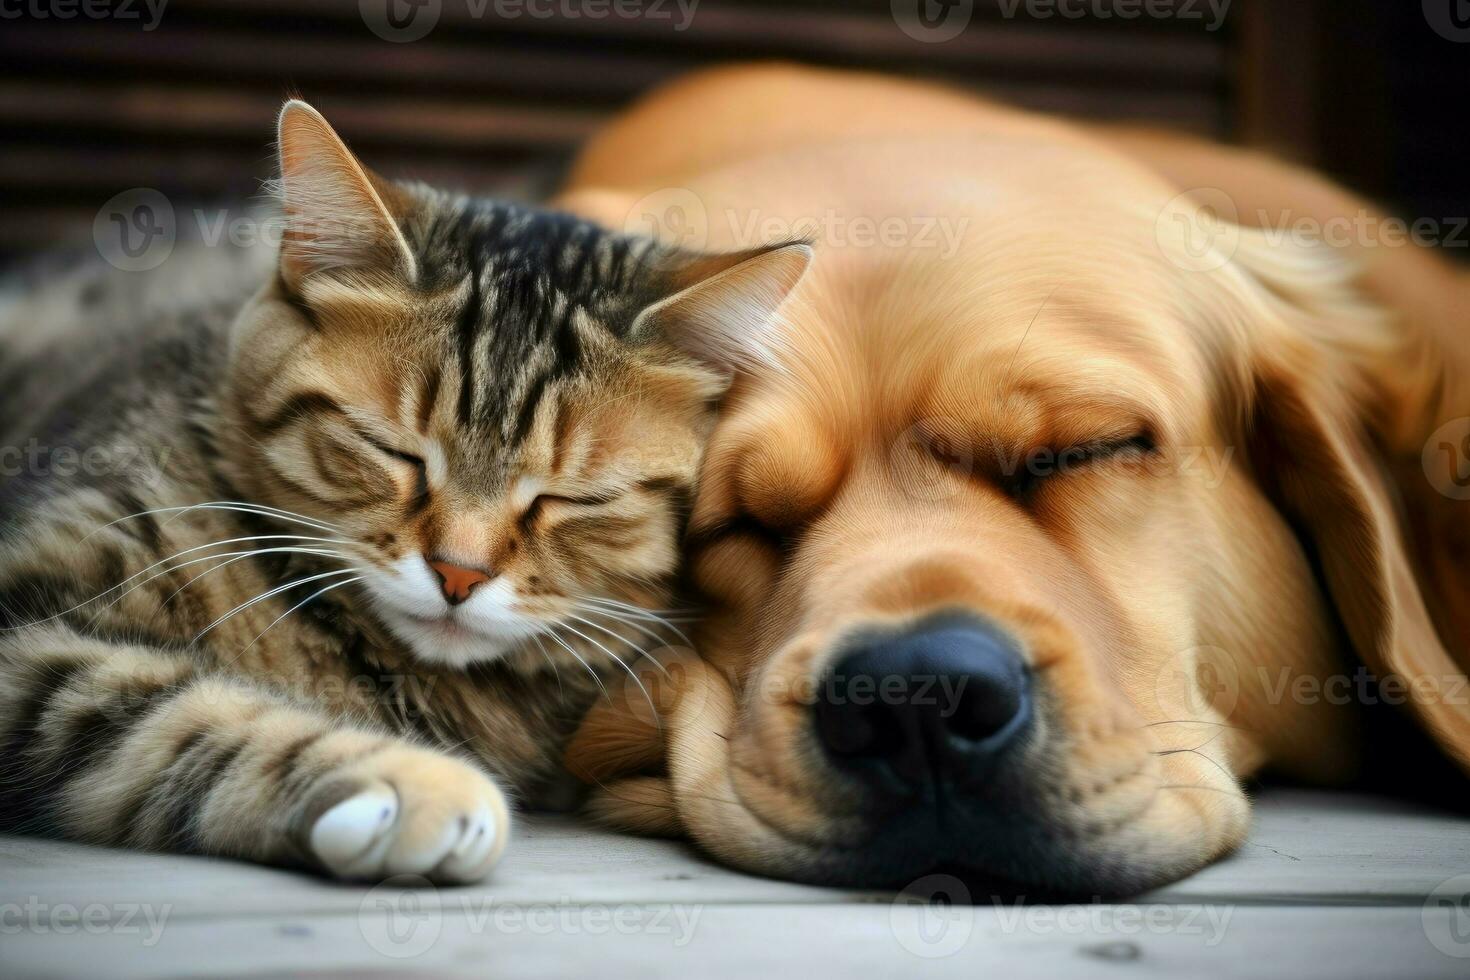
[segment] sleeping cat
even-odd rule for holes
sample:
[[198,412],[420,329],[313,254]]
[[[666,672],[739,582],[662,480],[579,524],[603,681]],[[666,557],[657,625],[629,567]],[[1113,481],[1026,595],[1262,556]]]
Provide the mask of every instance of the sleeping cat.
[[179,253],[156,274],[78,271],[0,308],[0,445],[11,449],[0,487],[0,828],[121,846],[217,854],[362,878],[414,872],[438,881],[478,880],[495,864],[509,836],[502,786],[521,791],[554,770],[561,741],[602,685],[599,676],[656,639],[678,559],[678,537],[717,397],[741,360],[757,356],[775,310],[806,268],[810,249],[798,242],[729,255],[687,254],[562,215],[385,181],[363,168],[317,112],[293,100],[279,118],[280,196],[287,233],[265,269],[244,252]]

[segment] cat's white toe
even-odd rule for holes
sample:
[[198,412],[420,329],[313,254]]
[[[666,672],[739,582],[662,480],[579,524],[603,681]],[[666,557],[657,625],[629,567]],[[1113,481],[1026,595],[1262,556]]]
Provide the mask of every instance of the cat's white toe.
[[483,809],[469,821],[458,842],[439,866],[439,876],[446,880],[465,882],[478,880],[488,873],[500,851],[499,843],[501,835],[496,816],[490,809]]
[[315,854],[333,874],[343,877],[353,877],[372,874],[381,863],[383,853],[392,840],[392,830],[399,814],[399,799],[393,789],[385,784],[378,784],[335,805],[318,818],[310,833],[310,844]]
[[373,880],[399,875],[416,875],[437,883],[462,883],[482,880],[497,862],[510,838],[511,818],[505,798],[488,774],[463,761],[406,745],[376,753],[362,764],[370,772],[338,774],[324,781],[322,792],[341,793],[344,778],[359,789],[339,802],[322,801],[323,811],[310,829],[308,844],[328,873],[338,878]]
[[437,882],[460,883],[479,880],[489,872],[499,854],[503,830],[492,807],[483,804],[471,812],[425,807],[426,812],[409,815],[398,830],[397,838],[386,856],[385,869],[388,874],[422,874]]

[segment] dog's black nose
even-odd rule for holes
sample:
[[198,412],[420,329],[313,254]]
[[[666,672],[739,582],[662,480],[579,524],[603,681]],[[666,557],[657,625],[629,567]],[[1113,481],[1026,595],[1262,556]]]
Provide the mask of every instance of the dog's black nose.
[[947,616],[926,620],[904,631],[865,638],[852,645],[823,681],[815,707],[815,724],[821,742],[837,763],[865,775],[870,781],[888,781],[893,775],[910,785],[958,781],[977,775],[1018,739],[1031,715],[1028,673],[1015,643],[1000,630],[968,617]]

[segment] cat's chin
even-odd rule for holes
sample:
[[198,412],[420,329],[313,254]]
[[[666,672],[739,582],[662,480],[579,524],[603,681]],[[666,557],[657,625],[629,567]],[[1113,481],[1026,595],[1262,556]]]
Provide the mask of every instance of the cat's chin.
[[472,628],[449,616],[431,619],[397,614],[387,624],[393,633],[408,646],[417,659],[436,665],[458,668],[503,658],[525,644],[537,631],[531,627],[507,629],[492,635]]

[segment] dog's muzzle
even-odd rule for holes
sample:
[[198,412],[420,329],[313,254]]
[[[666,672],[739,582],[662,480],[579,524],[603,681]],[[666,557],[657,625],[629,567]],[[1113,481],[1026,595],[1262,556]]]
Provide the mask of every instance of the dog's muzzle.
[[848,647],[821,687],[815,709],[816,730],[825,749],[836,764],[879,789],[917,791],[928,797],[990,773],[1024,736],[1032,713],[1029,674],[1014,643],[996,628],[958,615],[928,620],[902,632],[863,639]]
[[859,635],[845,643],[819,688],[812,724],[827,764],[865,793],[874,832],[867,859],[892,868],[954,863],[1011,877],[1022,873],[1013,860],[1018,853],[1035,852],[1045,823],[1037,818],[1040,784],[1034,750],[1042,740],[1034,679],[1016,642],[1003,630],[969,614],[953,613],[928,618],[901,629]]

